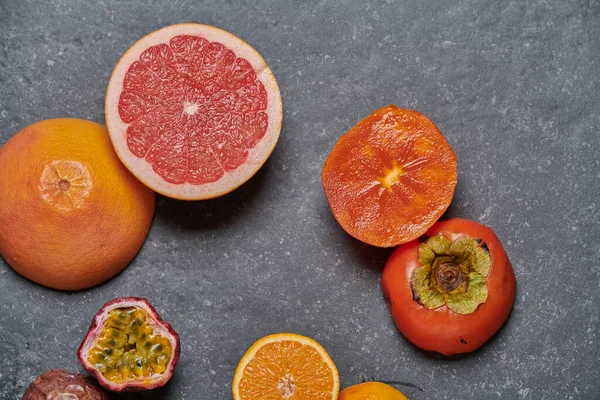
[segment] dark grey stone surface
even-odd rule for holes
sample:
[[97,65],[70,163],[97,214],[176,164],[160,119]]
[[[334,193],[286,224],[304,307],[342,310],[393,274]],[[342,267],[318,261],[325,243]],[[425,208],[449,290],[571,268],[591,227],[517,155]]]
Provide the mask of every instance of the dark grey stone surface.
[[[339,367],[343,387],[368,379],[395,380],[415,385],[399,387],[412,399],[600,399],[600,234],[599,221],[600,135],[600,3],[594,0],[535,1],[322,1],[305,3],[270,1],[29,0],[0,0],[0,145],[26,125],[41,119],[70,116],[104,122],[103,99],[110,72],[123,52],[138,38],[165,25],[187,21],[207,23],[230,31],[252,44],[268,61],[281,87],[285,112],[281,138],[269,162],[249,183],[224,198],[190,204],[159,197],[154,224],[138,257],[124,272],[101,286],[78,293],[55,292],[28,282],[0,261],[0,399],[19,398],[35,376],[52,367],[81,371],[75,352],[93,316],[103,303],[117,296],[146,296],[181,334],[183,355],[170,385],[153,393],[116,396],[121,399],[227,399],[236,363],[250,344],[263,335],[287,330],[311,336],[323,344]],[[426,355],[404,340],[393,324],[380,291],[380,272],[390,251],[365,246],[346,235],[331,216],[320,182],[320,171],[327,154],[338,137],[370,112],[389,103],[423,112],[435,122],[453,146],[459,158],[459,185],[448,215],[470,218],[491,226],[504,243],[517,275],[518,293],[512,316],[501,332],[479,351],[461,358],[445,359]]]

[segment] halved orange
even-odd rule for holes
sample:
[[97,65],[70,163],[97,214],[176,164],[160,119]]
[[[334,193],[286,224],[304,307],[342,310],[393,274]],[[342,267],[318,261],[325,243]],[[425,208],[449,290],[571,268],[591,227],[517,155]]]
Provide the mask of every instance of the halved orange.
[[249,348],[239,363],[234,376],[232,387],[233,400],[334,400],[338,399],[340,383],[338,370],[331,358],[323,347],[311,338],[291,333],[278,333],[261,338]]
[[450,204],[457,182],[457,160],[454,152],[442,134],[431,120],[417,111],[403,109],[390,105],[377,110],[359,123],[340,138],[334,146],[322,169],[322,183],[333,214],[344,230],[357,239],[372,245],[383,247],[392,247],[412,240],[420,236],[441,217]]

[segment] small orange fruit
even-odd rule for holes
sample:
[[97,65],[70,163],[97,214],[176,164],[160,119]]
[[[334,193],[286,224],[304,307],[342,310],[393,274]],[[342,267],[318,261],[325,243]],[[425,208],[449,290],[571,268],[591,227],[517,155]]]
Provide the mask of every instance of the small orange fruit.
[[23,129],[6,142],[0,150],[0,254],[15,271],[34,282],[57,289],[78,290],[94,286],[110,278],[127,266],[140,249],[149,230],[155,206],[155,194],[136,179],[119,161],[113,149],[106,128],[94,122],[76,119],[52,119],[35,123]]
[[250,347],[239,363],[234,376],[232,387],[233,396],[234,400],[333,400],[338,399],[339,387],[339,376],[337,368],[325,349],[314,340],[304,336],[288,333],[280,333],[267,336],[260,339]]
[[354,385],[347,388],[340,392],[339,400],[407,400],[407,397],[401,392],[389,385],[379,382],[367,382],[355,385]]

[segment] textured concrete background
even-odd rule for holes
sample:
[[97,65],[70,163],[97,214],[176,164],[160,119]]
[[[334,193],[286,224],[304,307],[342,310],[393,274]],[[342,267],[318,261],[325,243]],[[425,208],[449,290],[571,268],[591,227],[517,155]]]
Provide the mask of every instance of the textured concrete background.
[[[187,21],[206,23],[231,31],[253,45],[267,59],[281,87],[285,112],[280,141],[267,165],[246,185],[226,197],[205,202],[185,203],[159,197],[154,224],[141,253],[124,272],[100,287],[78,293],[55,292],[26,281],[0,261],[0,399],[19,398],[33,378],[50,367],[81,371],[75,352],[95,312],[110,298],[133,295],[147,297],[182,336],[182,357],[170,385],[150,394],[120,395],[117,399],[227,399],[236,363],[250,344],[263,335],[287,330],[311,336],[323,344],[339,367],[343,387],[369,379],[402,381],[415,386],[399,386],[412,399],[600,399],[600,234],[599,221],[600,135],[600,3],[594,0],[536,1],[322,1],[304,4],[277,1],[105,0],[0,0],[0,145],[26,125],[45,118],[72,116],[104,122],[103,99],[109,75],[121,54],[138,38],[165,25]],[[320,183],[320,169],[336,139],[371,111],[389,103],[418,110],[430,117],[444,133],[459,157],[459,185],[448,215],[470,218],[493,227],[505,245],[517,274],[518,292],[514,312],[502,331],[478,352],[456,359],[435,358],[421,352],[403,339],[391,321],[380,291],[380,272],[389,252],[358,243],[343,232],[332,217]]]

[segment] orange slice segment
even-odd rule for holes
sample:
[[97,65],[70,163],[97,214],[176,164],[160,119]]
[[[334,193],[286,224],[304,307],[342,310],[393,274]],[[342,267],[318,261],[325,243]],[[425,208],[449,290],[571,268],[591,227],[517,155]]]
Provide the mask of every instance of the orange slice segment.
[[333,214],[344,230],[357,239],[369,244],[382,247],[392,247],[419,237],[441,217],[451,202],[457,182],[457,159],[451,147],[433,122],[417,111],[402,109],[392,105],[377,110],[343,135],[334,146],[322,169],[322,183]]
[[260,339],[250,347],[239,363],[233,379],[232,390],[234,400],[334,400],[338,398],[340,384],[338,370],[331,358],[323,347],[314,340],[304,336],[288,333],[280,333],[267,336]]

